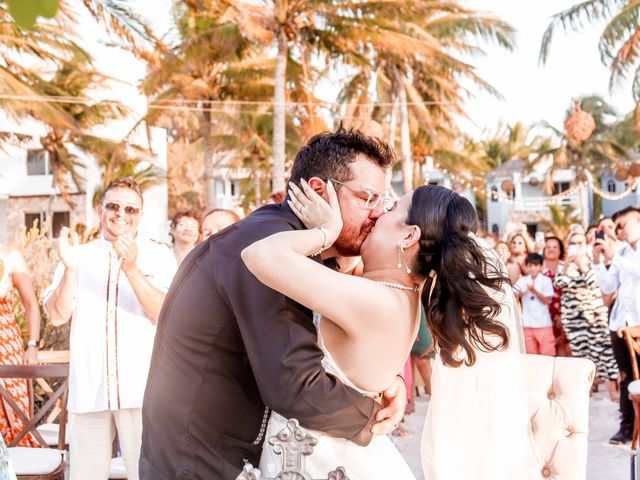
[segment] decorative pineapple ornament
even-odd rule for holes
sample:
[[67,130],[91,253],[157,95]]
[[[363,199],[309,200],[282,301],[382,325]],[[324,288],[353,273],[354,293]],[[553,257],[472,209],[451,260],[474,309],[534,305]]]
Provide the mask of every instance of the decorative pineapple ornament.
[[513,181],[510,180],[506,180],[502,182],[501,187],[503,191],[509,194],[510,193],[514,191],[515,187],[515,185]]
[[630,175],[630,171],[627,167],[623,165],[619,165],[615,170],[615,177],[618,181],[622,181],[626,180],[629,176]]
[[588,139],[594,131],[596,127],[595,121],[591,115],[581,109],[580,101],[575,101],[572,113],[567,118],[564,124],[565,129],[569,138],[578,142],[582,142]]

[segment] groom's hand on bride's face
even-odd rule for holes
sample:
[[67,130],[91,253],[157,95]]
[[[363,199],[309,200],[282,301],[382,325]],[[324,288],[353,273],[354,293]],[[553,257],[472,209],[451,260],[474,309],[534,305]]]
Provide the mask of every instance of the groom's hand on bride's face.
[[390,434],[401,422],[404,415],[407,401],[406,396],[406,387],[403,379],[398,376],[395,380],[391,387],[383,392],[382,401],[383,408],[377,413],[376,418],[377,422],[372,428],[372,434],[377,435]]

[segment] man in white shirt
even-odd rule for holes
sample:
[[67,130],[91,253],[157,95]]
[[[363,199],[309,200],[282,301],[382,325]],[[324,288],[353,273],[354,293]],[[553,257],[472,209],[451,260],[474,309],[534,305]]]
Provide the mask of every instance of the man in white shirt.
[[60,325],[72,319],[70,338],[69,408],[70,480],[108,480],[115,425],[117,430],[128,479],[137,479],[142,429],[141,409],[153,346],[156,323],[167,291],[176,269],[176,262],[167,248],[149,240],[140,239],[136,235],[142,212],[142,196],[137,183],[128,177],[113,182],[106,188],[104,198],[98,209],[101,225],[101,238],[80,246],[77,234],[71,235],[68,228],[61,232],[58,245],[60,260],[53,281],[43,295],[49,320],[54,325]]
[[602,292],[606,295],[616,292],[616,299],[610,314],[610,330],[613,352],[621,372],[620,393],[620,409],[622,413],[619,431],[610,438],[609,442],[613,444],[623,444],[631,440],[634,422],[634,408],[628,397],[628,385],[633,379],[633,373],[626,341],[617,335],[617,331],[622,328],[640,325],[640,208],[631,206],[624,209],[613,215],[617,237],[627,243],[616,253],[609,243],[601,240],[596,240],[594,247],[594,262],[593,269]]
[[525,260],[525,267],[527,271],[527,275],[520,278],[514,286],[514,291],[521,300],[523,309],[522,321],[525,337],[525,346],[527,353],[556,356],[555,340],[550,312],[548,306],[554,295],[553,284],[547,276],[541,274],[543,263],[543,257],[536,253],[529,253]]

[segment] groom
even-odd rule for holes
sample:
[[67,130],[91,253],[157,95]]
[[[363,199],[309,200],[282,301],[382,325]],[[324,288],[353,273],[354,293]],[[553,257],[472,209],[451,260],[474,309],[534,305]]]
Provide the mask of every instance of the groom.
[[[167,295],[158,323],[153,356],[143,404],[143,436],[139,478],[146,480],[193,479],[235,479],[246,461],[258,466],[267,423],[272,409],[287,418],[296,418],[305,427],[367,445],[374,434],[389,433],[403,416],[406,396],[401,378],[385,393],[388,406],[383,409],[373,400],[344,385],[323,370],[311,311],[281,294],[261,284],[245,267],[239,252],[255,241],[280,231],[305,228],[287,205],[266,205],[243,220],[213,236],[195,248],[184,260]],[[336,243],[317,260],[335,264],[336,256],[357,256],[362,243],[382,213],[382,201],[375,203],[385,190],[385,172],[393,163],[393,152],[386,144],[356,131],[339,130],[316,135],[302,148],[295,159],[291,180],[297,183],[303,178],[333,179],[343,184],[338,190],[344,227]],[[309,279],[309,288],[313,289],[313,279]]]

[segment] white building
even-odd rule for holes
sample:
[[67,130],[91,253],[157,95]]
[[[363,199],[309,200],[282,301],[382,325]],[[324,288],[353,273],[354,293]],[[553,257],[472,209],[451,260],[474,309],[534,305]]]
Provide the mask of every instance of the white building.
[[[526,161],[514,159],[506,162],[488,174],[486,179],[487,203],[487,231],[502,235],[507,222],[518,223],[525,223],[532,234],[541,229],[540,220],[550,218],[549,206],[543,204],[549,197],[542,189],[547,165],[541,165],[539,169],[528,171]],[[574,169],[556,169],[553,174],[553,195],[569,191],[577,175]],[[582,217],[580,192],[579,190],[560,201],[559,205],[569,205],[573,206],[578,217]],[[586,202],[590,219],[593,211],[592,195],[588,195]]]
[[[35,140],[30,143],[19,147],[4,145],[0,152],[0,242],[9,243],[25,228],[31,228],[36,220],[40,226],[47,220],[51,221],[53,237],[57,237],[62,226],[71,226],[81,223],[91,228],[97,224],[97,216],[93,208],[92,201],[96,188],[102,184],[100,171],[94,158],[78,155],[85,167],[81,172],[84,181],[79,190],[68,178],[73,208],[63,200],[58,189],[54,184],[47,152],[43,150],[39,142]],[[168,232],[167,212],[168,202],[166,184],[163,183],[144,192],[144,211],[139,230],[141,234],[160,241],[166,241]],[[154,157],[149,160],[157,167],[166,171],[166,138],[164,130],[153,128],[151,136],[151,145]],[[37,137],[43,133],[36,125],[25,122],[18,127],[9,123],[6,117],[0,115],[3,130],[10,128],[15,132],[29,134]]]
[[[630,194],[620,199],[614,200],[610,200],[603,198],[602,203],[602,214],[605,216],[611,216],[616,212],[628,206],[634,205],[636,206],[640,205],[640,188],[636,187]],[[612,195],[619,195],[631,188],[633,184],[633,179],[629,179],[621,181],[617,179],[614,172],[610,170],[605,170],[600,176],[601,186],[603,190]]]
[[[434,166],[433,158],[427,158],[425,162],[422,166],[422,183],[430,185],[439,185],[455,191],[468,200],[475,206],[476,196],[470,184],[465,180],[456,176],[447,170]],[[397,170],[392,177],[391,185],[392,189],[397,196],[403,195],[403,179],[401,170]]]

